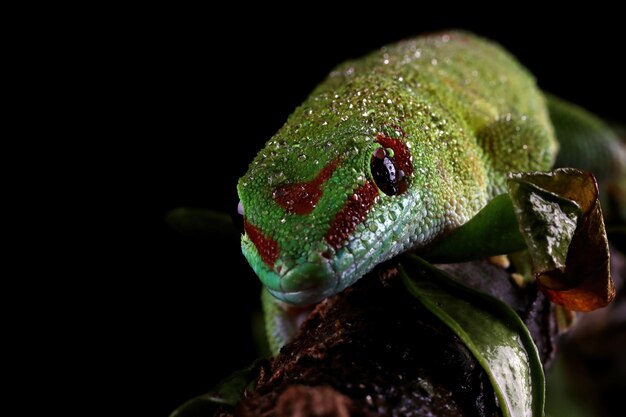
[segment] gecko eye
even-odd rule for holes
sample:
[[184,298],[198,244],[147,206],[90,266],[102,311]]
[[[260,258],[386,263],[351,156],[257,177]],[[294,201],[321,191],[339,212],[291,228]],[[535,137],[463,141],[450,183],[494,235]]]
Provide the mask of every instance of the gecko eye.
[[393,157],[388,156],[384,148],[379,148],[374,151],[370,164],[371,171],[374,181],[379,189],[389,196],[392,196],[398,194],[400,188],[399,186],[404,177],[403,171],[398,168]]

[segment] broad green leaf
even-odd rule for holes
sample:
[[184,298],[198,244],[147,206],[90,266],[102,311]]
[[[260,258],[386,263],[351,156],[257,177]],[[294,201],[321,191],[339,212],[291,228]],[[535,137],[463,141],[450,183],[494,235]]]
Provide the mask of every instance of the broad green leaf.
[[237,239],[239,235],[230,216],[222,212],[199,208],[187,207],[182,207],[171,210],[165,216],[166,223],[174,230],[183,235],[187,236],[229,238]]
[[519,251],[526,248],[525,240],[520,233],[516,215],[510,197],[506,194],[502,194],[493,199],[474,217],[433,246],[426,252],[420,255],[432,262],[460,262]]
[[545,392],[543,370],[536,347],[525,325],[514,311],[504,303],[486,294],[475,291],[456,282],[445,273],[415,255],[409,255],[405,258],[409,261],[406,266],[413,267],[408,271],[401,264],[400,274],[404,283],[410,292],[427,308],[446,324],[463,342],[481,365],[489,377],[499,402],[504,417],[543,417]]
[[556,167],[575,167],[587,171],[592,172],[599,181],[613,179],[623,173],[626,163],[626,157],[624,148],[619,139],[619,127],[610,127],[599,118],[578,106],[548,94],[546,98],[551,121],[559,141],[560,147],[555,164]]
[[615,297],[615,291],[610,274],[609,251],[602,213],[598,199],[598,188],[594,177],[590,174],[576,169],[566,168],[544,173],[529,173],[511,174],[508,181],[509,193],[517,214],[520,227],[531,256],[536,277],[541,290],[554,302],[575,311],[589,311],[606,306]]
[[259,366],[259,361],[257,360],[250,366],[244,369],[237,371],[216,385],[210,392],[194,398],[186,402],[171,413],[169,417],[204,417],[212,415],[218,405],[234,406],[242,399],[245,391],[252,388],[255,382]]

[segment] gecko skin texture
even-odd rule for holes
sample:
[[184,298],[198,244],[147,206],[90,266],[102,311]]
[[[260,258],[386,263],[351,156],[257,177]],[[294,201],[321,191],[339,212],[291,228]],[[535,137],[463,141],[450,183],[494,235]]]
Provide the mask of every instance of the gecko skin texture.
[[544,98],[531,74],[497,44],[467,33],[445,32],[408,40],[387,46],[360,59],[343,63],[333,71],[294,112],[254,159],[238,184],[238,192],[243,206],[245,233],[242,237],[242,252],[269,292],[282,301],[297,304],[314,303],[351,285],[378,264],[404,251],[422,248],[469,220],[493,197],[505,191],[506,174],[511,171],[543,171],[552,167],[558,147],[548,115]]

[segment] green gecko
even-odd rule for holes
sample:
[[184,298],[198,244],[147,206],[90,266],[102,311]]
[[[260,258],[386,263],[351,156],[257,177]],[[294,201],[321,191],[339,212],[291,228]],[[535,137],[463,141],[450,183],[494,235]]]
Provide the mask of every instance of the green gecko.
[[550,118],[545,98],[528,71],[500,46],[471,34],[462,32],[446,32],[424,36],[390,45],[362,58],[341,64],[320,84],[259,153],[238,183],[245,233],[242,237],[242,251],[269,293],[278,299],[291,304],[308,304],[317,302],[348,287],[380,263],[406,251],[424,248],[469,220],[494,197],[506,191],[506,177],[509,172],[544,171],[552,168],[559,147]]

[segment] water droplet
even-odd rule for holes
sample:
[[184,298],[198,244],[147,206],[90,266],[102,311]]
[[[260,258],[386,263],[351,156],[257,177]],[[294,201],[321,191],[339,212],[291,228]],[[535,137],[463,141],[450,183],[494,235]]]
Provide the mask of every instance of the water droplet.
[[371,232],[376,232],[378,228],[378,227],[377,223],[373,222],[371,223],[370,223],[368,227]]

